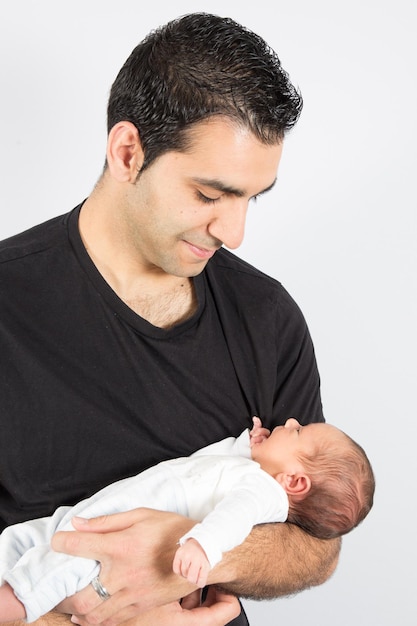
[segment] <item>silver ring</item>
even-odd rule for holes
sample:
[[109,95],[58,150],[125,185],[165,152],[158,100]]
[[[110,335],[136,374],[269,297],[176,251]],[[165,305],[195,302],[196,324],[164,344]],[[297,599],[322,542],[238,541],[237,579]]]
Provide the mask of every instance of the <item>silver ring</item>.
[[91,584],[94,590],[99,596],[102,600],[107,600],[111,597],[107,590],[102,584],[99,579],[99,576],[96,576],[96,577],[92,579]]

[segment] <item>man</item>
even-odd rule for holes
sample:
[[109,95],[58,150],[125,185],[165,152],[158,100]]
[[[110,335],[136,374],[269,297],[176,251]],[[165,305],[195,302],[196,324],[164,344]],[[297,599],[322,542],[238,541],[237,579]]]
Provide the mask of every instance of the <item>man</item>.
[[[105,169],[92,194],[75,210],[2,243],[0,253],[0,285],[2,304],[0,339],[3,366],[1,398],[0,511],[3,526],[32,517],[48,515],[60,504],[71,504],[115,480],[136,473],[164,459],[185,455],[220,438],[239,434],[258,414],[269,429],[294,415],[302,424],[323,420],[318,375],[311,340],[302,314],[282,286],[222,248],[236,249],[242,241],[248,202],[274,186],[285,133],[297,122],[302,102],[276,57],[262,39],[231,20],[204,14],[191,14],[151,33],[132,53],[113,84],[108,105],[108,142]],[[231,552],[212,571],[207,599],[202,607],[196,606],[192,587],[170,571],[177,539],[193,524],[193,520],[157,511],[135,510],[104,519],[73,522],[78,532],[55,535],[54,549],[96,559],[102,563],[99,580],[58,607],[79,622],[115,624],[132,619],[131,625],[222,624],[230,622],[241,610],[231,594],[261,598],[278,597],[324,582],[335,568],[340,543],[316,540],[288,524],[259,526],[242,546]],[[53,624],[68,619],[55,613],[42,622]],[[233,624],[247,624],[243,611]]]

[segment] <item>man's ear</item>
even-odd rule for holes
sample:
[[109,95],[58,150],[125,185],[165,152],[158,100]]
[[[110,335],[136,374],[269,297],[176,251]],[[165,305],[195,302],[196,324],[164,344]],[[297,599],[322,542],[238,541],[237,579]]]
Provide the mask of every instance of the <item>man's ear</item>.
[[123,121],[116,124],[111,130],[108,137],[107,148],[107,161],[109,170],[113,178],[119,182],[126,182],[135,183],[144,160],[144,154],[142,148],[138,131],[132,123],[127,121]]
[[295,496],[300,496],[304,497],[309,491],[311,487],[311,481],[309,477],[305,473],[299,472],[292,474],[283,472],[279,474],[275,477],[278,482],[282,485],[288,495]]

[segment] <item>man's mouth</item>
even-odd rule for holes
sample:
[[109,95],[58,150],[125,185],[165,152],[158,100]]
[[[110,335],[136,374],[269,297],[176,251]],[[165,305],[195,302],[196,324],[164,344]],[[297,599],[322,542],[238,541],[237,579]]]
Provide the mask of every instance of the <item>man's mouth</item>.
[[214,255],[218,248],[212,249],[214,248],[207,248],[201,247],[191,243],[192,242],[185,241],[186,244],[190,250],[193,254],[201,259],[209,259]]

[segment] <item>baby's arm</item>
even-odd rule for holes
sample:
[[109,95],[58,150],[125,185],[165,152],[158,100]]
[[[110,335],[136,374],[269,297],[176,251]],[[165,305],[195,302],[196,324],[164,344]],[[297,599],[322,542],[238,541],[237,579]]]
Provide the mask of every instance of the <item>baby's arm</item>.
[[190,583],[195,584],[201,588],[206,585],[208,574],[211,568],[210,564],[205,552],[198,541],[193,538],[189,538],[176,551],[173,562],[173,572],[187,579]]
[[[182,545],[177,550],[173,562],[173,572],[187,579],[191,583],[203,587],[206,585],[208,574],[211,568],[210,562],[205,551],[199,542],[193,537],[188,537]],[[254,416],[252,419],[253,423],[253,427],[249,433],[250,437],[250,446],[260,442],[269,437],[270,431],[262,426],[262,423],[259,417]],[[243,515],[244,519],[248,515]],[[224,528],[228,524],[223,524]],[[218,528],[222,527],[221,523]]]
[[23,620],[26,616],[26,612],[22,603],[18,600],[13,591],[11,586],[8,583],[4,583],[0,588],[0,622],[5,622],[15,620]]
[[255,443],[259,443],[270,436],[270,430],[266,429],[267,428],[262,427],[262,423],[259,417],[255,416],[252,418],[253,426],[249,433],[250,437],[250,446],[252,447]]
[[181,575],[189,581],[199,586],[204,586],[210,570],[222,560],[223,554],[243,542],[256,524],[272,522],[285,522],[288,514],[288,498],[282,486],[252,461],[243,458],[232,463],[224,463],[224,468],[218,482],[218,493],[214,489],[213,500],[218,504],[199,522],[178,540],[181,546],[176,553],[173,564],[174,573]]

